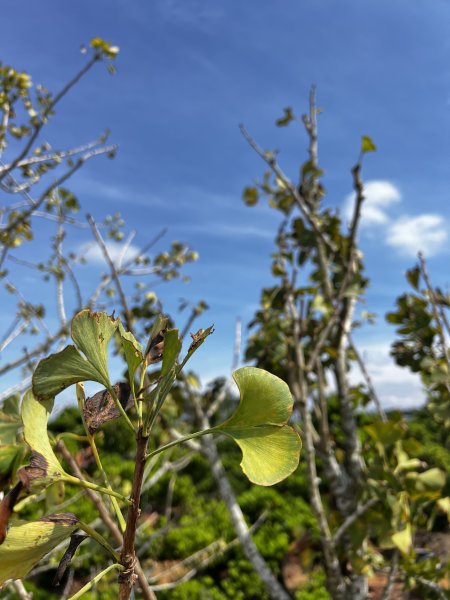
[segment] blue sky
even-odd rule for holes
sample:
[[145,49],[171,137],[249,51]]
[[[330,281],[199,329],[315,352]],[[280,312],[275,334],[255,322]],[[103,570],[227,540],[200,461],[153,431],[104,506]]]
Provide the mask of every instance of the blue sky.
[[[120,210],[130,229],[137,229],[136,245],[142,244],[167,225],[169,231],[158,250],[174,239],[190,243],[200,253],[200,261],[186,270],[193,279],[189,285],[172,284],[158,290],[169,308],[175,309],[181,296],[193,301],[204,298],[211,308],[199,325],[214,322],[217,330],[193,364],[204,380],[229,372],[236,316],[241,316],[245,327],[257,306],[261,287],[271,283],[270,254],[278,217],[263,204],[250,210],[241,203],[241,190],[262,174],[264,166],[239,134],[238,124],[243,122],[263,147],[280,149],[280,164],[294,179],[306,155],[306,138],[301,128],[276,129],[274,122],[290,104],[299,114],[306,109],[309,87],[316,83],[320,107],[320,161],[326,173],[327,202],[345,211],[351,189],[350,168],[357,158],[361,134],[370,134],[379,150],[366,158],[363,174],[368,186],[361,241],[371,282],[367,308],[379,315],[376,327],[368,327],[358,337],[381,395],[387,405],[416,404],[421,397],[417,380],[392,365],[387,352],[395,331],[384,323],[384,313],[393,307],[395,297],[405,289],[404,273],[420,248],[426,253],[435,284],[448,285],[448,214],[450,163],[450,5],[447,1],[391,0],[281,0],[151,0],[79,0],[73,2],[23,0],[3,5],[0,59],[32,74],[34,80],[56,91],[85,61],[78,48],[97,35],[121,47],[114,78],[99,64],[62,103],[47,136],[55,147],[72,146],[93,139],[108,126],[120,149],[113,163],[100,156],[75,175],[70,185],[86,210],[98,217]],[[25,294],[46,300],[50,297],[35,273],[18,269],[15,276]],[[32,256],[44,251],[50,236],[48,225],[38,225]],[[95,262],[82,273],[87,288],[103,267]],[[88,239],[87,233],[67,240],[67,247],[78,247]],[[22,248],[17,255],[30,257],[30,248]],[[2,293],[2,306],[8,309],[10,300]],[[0,322],[4,328],[8,321],[4,310]],[[21,351],[18,343],[10,352]]]

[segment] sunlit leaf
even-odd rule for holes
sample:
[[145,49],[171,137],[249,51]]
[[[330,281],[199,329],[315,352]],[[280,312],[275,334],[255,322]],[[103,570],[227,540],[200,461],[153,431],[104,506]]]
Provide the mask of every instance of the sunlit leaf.
[[78,351],[73,345],[69,345],[60,352],[51,355],[47,358],[40,361],[33,375],[32,382],[33,392],[39,400],[44,400],[52,399],[58,394],[69,386],[79,382],[88,381],[98,381],[107,387],[108,382],[105,382],[98,372]]
[[49,515],[36,522],[16,522],[10,527],[5,541],[0,547],[0,586],[10,579],[19,579],[25,577],[29,572],[41,559],[61,542],[69,537],[77,527],[78,521],[74,514],[68,513]]
[[439,491],[445,484],[446,480],[446,476],[444,472],[438,468],[432,468],[418,475],[416,486],[419,488],[425,488],[432,491]]
[[141,345],[137,341],[131,332],[126,332],[121,322],[119,325],[118,330],[120,335],[125,358],[128,366],[128,371],[130,386],[134,394],[134,376],[139,365],[143,363],[143,357]]
[[449,520],[450,522],[450,497],[448,496],[437,500],[437,505],[439,509],[440,510],[445,513],[446,513]]
[[407,555],[409,554],[412,548],[412,535],[411,526],[408,522],[403,530],[396,533],[392,535],[392,541],[397,548],[399,549],[402,554]]
[[61,478],[65,474],[63,469],[52,449],[48,436],[47,429],[47,422],[53,406],[53,401],[38,401],[34,396],[31,390],[27,390],[22,403],[22,417],[24,432],[24,437],[32,452],[32,454],[29,465],[19,470],[18,475],[21,480],[28,489],[40,489],[49,485]]
[[73,318],[71,328],[71,336],[78,349],[81,350],[89,362],[98,372],[102,379],[102,383],[107,386],[109,382],[108,369],[107,350],[109,341],[119,325],[119,318],[115,319],[102,312],[92,312],[89,310],[83,310]]
[[253,367],[245,367],[232,374],[240,392],[240,403],[233,415],[225,422],[213,429],[234,439],[241,449],[243,454],[241,467],[251,482],[261,485],[272,485],[282,480],[292,473],[298,467],[301,445],[300,437],[287,423],[292,413],[293,401],[287,384],[277,377],[261,369]]
[[163,358],[160,377],[165,377],[174,367],[181,349],[181,341],[179,338],[177,329],[171,329],[165,333],[164,337],[164,341]]
[[253,206],[257,204],[259,199],[259,194],[257,188],[253,187],[246,187],[243,192],[243,199],[244,203],[248,206]]
[[361,141],[361,152],[363,153],[372,152],[376,151],[377,147],[369,136],[363,135]]

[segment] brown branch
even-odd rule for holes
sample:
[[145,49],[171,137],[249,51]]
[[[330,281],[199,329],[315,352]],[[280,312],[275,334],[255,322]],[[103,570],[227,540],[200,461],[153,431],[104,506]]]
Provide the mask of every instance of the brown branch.
[[135,467],[130,498],[133,504],[128,508],[126,524],[121,555],[121,563],[126,569],[119,574],[119,600],[129,600],[136,578],[135,574],[137,559],[135,551],[135,540],[137,523],[140,513],[140,501],[142,485],[145,467],[145,458],[147,451],[148,437],[144,436],[141,427],[137,434],[137,445]]
[[[86,489],[86,493],[96,507],[103,522],[109,530],[118,546],[122,546],[124,540],[121,532],[116,523],[111,517],[107,508],[99,494],[92,490]],[[80,479],[84,479],[84,476],[74,458],[70,453],[62,440],[59,440],[55,449],[60,452],[70,467],[74,475]],[[156,600],[155,596],[148,585],[146,576],[137,558],[135,568],[142,593],[145,600]]]

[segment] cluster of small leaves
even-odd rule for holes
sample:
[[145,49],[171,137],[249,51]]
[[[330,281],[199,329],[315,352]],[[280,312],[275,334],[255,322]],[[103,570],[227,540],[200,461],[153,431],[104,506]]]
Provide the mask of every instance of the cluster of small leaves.
[[[328,208],[320,208],[320,201],[325,191],[320,181],[324,172],[308,160],[300,168],[301,176],[298,188],[300,192],[317,211],[317,220],[326,243],[319,251],[317,231],[294,211],[297,205],[294,194],[285,183],[267,173],[258,188],[245,188],[243,200],[252,205],[248,200],[262,193],[268,200],[269,206],[281,213],[283,219],[276,239],[277,249],[272,255],[272,274],[278,281],[277,285],[262,289],[260,307],[249,326],[255,330],[247,341],[246,359],[256,359],[257,363],[285,378],[287,374],[282,371],[288,357],[287,348],[298,341],[292,339],[292,323],[286,311],[286,294],[292,294],[294,301],[300,304],[302,312],[302,340],[307,358],[334,310],[334,306],[325,298],[321,275],[322,265],[320,251],[331,266],[329,274],[332,289],[340,289],[348,271],[348,254],[352,240],[349,232],[345,231],[339,215]],[[346,284],[346,297],[361,297],[368,283],[363,274],[362,260],[357,256],[353,269],[352,280]],[[301,268],[303,273],[309,266],[308,275],[303,285],[298,285],[296,273]],[[330,360],[334,359],[333,338],[328,341],[323,350],[330,355]]]
[[[192,355],[212,332],[212,327],[192,334],[192,342],[183,360],[178,362],[182,344],[176,329],[167,329],[167,320],[161,317],[155,321],[145,352],[130,332],[126,332],[119,318],[83,310],[72,321],[71,334],[74,344],[40,362],[33,376],[33,388],[26,393],[21,406],[24,439],[32,453],[29,464],[16,471],[17,483],[0,503],[0,585],[8,578],[24,577],[41,558],[80,527],[87,530],[78,517],[68,513],[49,514],[31,523],[13,523],[7,533],[7,526],[22,492],[36,494],[45,492],[46,497],[55,498],[50,504],[60,504],[64,496],[64,484],[81,485],[82,481],[67,473],[54,452],[46,427],[55,396],[71,385],[77,384],[77,396],[84,426],[92,449],[93,437],[107,422],[121,417],[133,433],[147,439],[179,373]],[[234,377],[240,391],[241,399],[233,415],[224,422],[204,432],[194,433],[193,437],[210,433],[222,434],[235,441],[242,452],[241,467],[250,480],[263,485],[271,485],[288,476],[297,467],[301,443],[297,433],[287,425],[292,408],[292,399],[285,383],[261,370],[249,367],[236,371]],[[127,367],[128,382],[110,383],[108,367],[108,344],[114,336],[118,339]],[[95,489],[126,502],[125,494],[131,493],[126,481],[113,480],[114,493],[108,480],[106,489],[96,485]],[[146,393],[142,387],[147,367],[161,361],[161,368],[152,390]],[[94,381],[105,388],[90,398],[86,398],[80,382]],[[18,419],[5,413],[3,419],[8,436],[17,436]],[[91,534],[105,548],[118,560],[119,555],[101,537]],[[6,448],[4,454],[10,470],[15,459]],[[134,405],[133,422],[127,414]],[[153,451],[158,454],[164,447]]]
[[438,513],[450,518],[448,507],[449,499],[443,496],[446,477],[445,471],[433,466],[430,468],[421,457],[423,446],[412,437],[407,437],[408,427],[399,414],[391,414],[389,421],[372,423],[363,428],[365,436],[365,454],[371,459],[367,461],[368,467],[368,485],[380,500],[371,513],[370,523],[372,535],[382,549],[397,548],[407,560],[415,556],[414,543],[415,532],[419,529],[431,529]]
[[438,288],[431,291],[434,297],[430,299],[430,291],[424,284],[419,265],[407,271],[407,279],[414,291],[401,295],[396,302],[396,310],[388,313],[386,317],[388,322],[397,326],[397,334],[399,339],[392,344],[391,353],[397,364],[419,374],[428,394],[429,406],[437,420],[450,430],[450,362],[449,349],[446,342],[448,334],[446,330],[447,316],[450,306],[450,297]]
[[[85,158],[83,151],[92,148],[92,144],[68,151],[54,150],[46,140],[39,141],[41,130],[55,113],[55,106],[75,82],[78,76],[58,94],[54,95],[41,85],[34,86],[30,74],[0,63],[0,151],[3,155],[4,164],[0,168],[0,181],[3,189],[12,194],[27,194],[51,171],[64,164],[68,170],[80,167]],[[26,202],[23,208],[3,208],[5,217],[0,233],[0,244],[9,248],[13,248],[33,239],[31,216],[43,202],[47,211],[52,212],[55,206],[61,209],[76,212],[78,205],[76,198],[64,189],[58,201],[52,188],[34,203]],[[118,48],[96,37],[91,43],[92,57],[85,67],[85,72],[97,61],[103,59],[110,61],[116,57]],[[103,136],[96,142],[97,146],[104,144],[107,136]],[[9,149],[17,155],[13,158],[7,154]]]

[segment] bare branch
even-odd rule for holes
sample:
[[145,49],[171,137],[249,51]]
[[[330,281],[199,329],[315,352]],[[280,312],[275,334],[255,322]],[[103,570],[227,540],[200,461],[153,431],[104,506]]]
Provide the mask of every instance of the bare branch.
[[105,243],[95,222],[91,215],[87,215],[87,219],[91,227],[93,233],[96,239],[106,261],[109,266],[111,274],[111,277],[114,282],[121,301],[125,322],[129,331],[132,331],[133,327],[133,322],[131,312],[129,308],[127,299],[122,286],[117,268],[112,260]]

